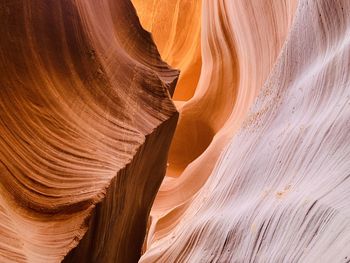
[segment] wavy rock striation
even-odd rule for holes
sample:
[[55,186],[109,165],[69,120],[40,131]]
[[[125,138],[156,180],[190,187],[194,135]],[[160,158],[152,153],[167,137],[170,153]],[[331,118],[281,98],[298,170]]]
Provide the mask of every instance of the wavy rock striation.
[[58,262],[66,256],[65,262],[135,262],[139,259],[151,205],[165,172],[167,152],[176,123],[178,114],[169,96],[173,92],[179,71],[170,69],[161,59],[149,33],[142,29],[131,2],[127,0],[111,1],[107,0],[97,1],[78,0],[66,1],[14,0],[0,2],[0,175],[0,262]]
[[180,118],[169,153],[167,175],[161,187],[152,210],[152,224],[148,238],[148,244],[169,233],[179,221],[194,197],[204,184],[210,175],[221,153],[242,124],[250,107],[271,71],[284,43],[293,20],[296,5],[296,1],[292,0],[276,1],[272,0],[240,1],[215,1],[207,0],[202,2],[201,42],[202,66],[200,78],[193,97],[179,108]]
[[145,29],[151,32],[157,46],[163,59],[173,67],[181,70],[179,80],[173,97],[178,105],[190,99],[194,93],[200,76],[201,66],[201,42],[201,6],[202,0],[132,0],[142,24]]
[[[177,224],[150,243],[150,248],[143,256],[140,262],[349,262],[350,222],[350,191],[350,78],[348,73],[350,57],[350,2],[345,0],[299,0],[293,24],[289,31],[284,47],[259,96],[239,131],[222,154],[208,180],[184,210]],[[229,8],[233,2],[247,5],[245,1],[226,1],[226,11],[231,19],[237,19]],[[268,71],[264,64],[257,63],[255,67]],[[251,75],[246,75],[246,81],[257,80]],[[166,225],[173,224],[170,218]],[[242,65],[240,57],[237,64]],[[247,45],[257,44],[251,41]],[[254,71],[250,74],[262,74]]]
[[[0,1],[0,262],[196,262],[350,262],[350,222],[350,78],[348,73],[350,57],[350,2],[346,0],[133,0],[143,25],[153,36],[142,28],[131,0],[16,0]],[[183,71],[175,91],[179,73],[161,60],[160,54],[173,67]],[[173,92],[176,100],[174,105],[171,99]]]

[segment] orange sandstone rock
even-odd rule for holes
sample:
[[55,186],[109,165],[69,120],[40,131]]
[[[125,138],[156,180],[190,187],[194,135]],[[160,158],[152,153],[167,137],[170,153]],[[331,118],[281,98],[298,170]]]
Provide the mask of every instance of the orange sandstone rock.
[[[196,161],[190,163],[178,178],[169,178],[161,188],[152,213],[158,216],[158,222],[153,229],[153,238],[149,238],[149,247],[139,262],[345,262],[349,262],[350,224],[350,78],[349,72],[350,50],[350,2],[346,0],[299,0],[293,23],[289,26],[293,12],[288,11],[286,1],[206,1],[212,7],[222,6],[225,14],[209,16],[217,21],[241,21],[238,31],[225,30],[228,36],[235,36],[236,49],[239,81],[238,91],[232,113],[210,144],[218,145],[219,137],[222,143],[218,150],[224,149],[217,162],[211,145]],[[251,96],[261,88],[260,93],[250,110],[246,108],[249,104]],[[225,72],[220,79],[223,84],[231,76]],[[198,115],[209,108],[209,102],[206,107],[198,108]],[[268,9],[271,16],[261,16]],[[210,117],[209,113],[203,120],[209,123]],[[217,46],[212,52],[219,52],[221,46]],[[203,186],[197,186],[209,175]],[[221,56],[217,61],[225,61],[226,56]],[[279,39],[280,46],[270,39]],[[179,130],[184,117],[180,116]],[[207,64],[205,60],[203,51],[203,66]],[[211,173],[210,165],[216,165]],[[184,175],[188,176],[188,181],[182,179]],[[209,13],[218,8],[209,8]],[[191,146],[192,141],[188,139],[187,144]],[[219,67],[212,67],[214,73]],[[181,114],[185,114],[185,105]],[[193,189],[199,189],[194,195]],[[218,124],[218,119],[211,122]],[[232,25],[227,22],[221,25]]]
[[207,0],[202,2],[201,42],[202,52],[202,66],[200,78],[193,98],[181,104],[179,121],[169,153],[167,175],[160,189],[152,209],[152,225],[148,240],[149,244],[171,231],[181,218],[186,207],[190,206],[193,198],[209,177],[220,155],[242,124],[248,113],[250,107],[271,71],[289,32],[292,23],[297,2],[293,0],[277,1],[268,0],[244,1],[215,1]]
[[65,262],[135,262],[139,258],[146,229],[147,220],[153,200],[164,175],[168,148],[176,123],[178,114],[169,96],[173,92],[179,71],[170,69],[161,59],[149,33],[142,29],[131,2],[127,0],[113,1],[106,0],[100,1],[73,0],[67,1],[13,0],[0,2],[0,188],[0,262],[59,262],[65,257]]

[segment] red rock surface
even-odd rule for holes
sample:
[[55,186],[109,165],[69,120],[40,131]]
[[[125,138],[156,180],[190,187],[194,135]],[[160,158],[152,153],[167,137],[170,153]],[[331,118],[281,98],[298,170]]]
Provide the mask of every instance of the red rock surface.
[[[139,262],[350,262],[350,225],[348,219],[350,215],[350,125],[350,79],[348,74],[350,57],[350,1],[342,0],[257,1],[208,1],[203,1],[202,28],[202,72],[194,97],[180,108],[180,119],[170,152],[167,176],[159,192],[152,211],[153,228],[148,238],[148,249]],[[175,176],[171,168],[173,159],[184,166]],[[213,137],[211,142],[203,131],[204,126],[209,128]],[[199,145],[204,145],[199,156],[193,154]]]
[[350,2],[345,0],[56,0],[0,0],[0,262],[132,262],[167,263],[194,262],[350,262],[350,180],[350,78],[348,73],[350,57]]
[[[178,114],[170,98],[177,80],[178,72],[169,68],[161,59],[149,33],[142,29],[130,1],[92,1],[80,0],[65,1],[16,0],[12,1],[0,1],[0,132],[0,262],[57,262],[63,259],[72,248],[77,247],[66,257],[66,262],[134,262],[139,258],[149,212],[154,198],[165,172],[167,152],[176,123]],[[78,244],[88,229],[84,239]]]

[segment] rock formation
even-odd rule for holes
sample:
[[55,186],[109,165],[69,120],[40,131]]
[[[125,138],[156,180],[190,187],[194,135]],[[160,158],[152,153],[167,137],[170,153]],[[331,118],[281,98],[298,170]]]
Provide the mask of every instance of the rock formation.
[[[179,107],[180,117],[169,155],[167,175],[161,187],[152,210],[152,227],[147,239],[149,243],[171,230],[177,223],[195,195],[210,175],[222,151],[239,128],[247,114],[248,110],[269,74],[285,40],[293,19],[297,2],[293,0],[276,1],[272,0],[240,1],[218,1],[204,0],[202,10],[202,72],[193,98],[184,103]],[[138,10],[137,0],[133,2]],[[142,13],[139,13],[142,22]]]
[[[219,132],[230,131],[228,136],[236,134],[225,149],[205,184],[195,195],[189,193],[203,176],[204,167],[212,164],[210,157],[200,165],[188,184],[176,183],[180,179],[166,181],[153,210],[162,215],[154,231],[153,238],[149,238],[149,249],[143,256],[140,262],[349,262],[350,225],[349,221],[350,205],[350,79],[348,72],[350,57],[349,35],[350,15],[350,2],[323,0],[319,1],[299,0],[292,26],[279,20],[291,17],[290,12],[282,12],[279,8],[288,6],[279,1],[225,1],[225,17],[241,22],[238,36],[248,35],[246,39],[235,40],[243,46],[235,46],[246,56],[237,56],[237,63],[240,67],[238,79],[242,93],[255,92],[261,87],[260,95],[247,116],[229,118]],[[273,32],[288,32],[283,48],[275,63],[279,45],[272,41]],[[187,175],[186,170],[194,169],[210,150],[210,145],[201,156],[189,165],[179,178]],[[249,104],[249,100],[236,99],[233,107],[238,111],[244,111]],[[247,17],[234,6],[256,7],[255,12],[247,12]],[[265,7],[270,8],[278,2],[279,7],[273,12],[273,8],[268,12],[271,16],[262,16]],[[260,35],[248,34],[249,21],[255,30],[262,30]],[[173,191],[179,191],[178,200],[183,199],[186,203],[175,202],[170,196],[176,196]],[[206,65],[204,48],[201,80],[208,75],[202,73]],[[211,53],[223,50],[212,45]],[[171,205],[160,206],[166,197]],[[210,12],[218,8],[206,9],[204,4],[202,12]],[[220,79],[225,81],[232,76],[227,73]],[[264,21],[271,21],[271,27],[265,26]],[[184,117],[180,115],[179,129]],[[255,36],[258,41],[247,41]],[[268,79],[263,86],[264,76]],[[222,60],[227,56],[218,56]],[[241,83],[250,83],[246,87]],[[225,143],[219,149],[224,149]]]
[[200,75],[201,65],[200,38],[201,30],[201,0],[132,0],[139,16],[143,27],[147,30],[151,32],[156,43],[162,58],[174,67],[180,69],[181,73],[176,88],[173,99],[179,104],[190,99],[193,95]]
[[149,33],[141,28],[134,9],[129,0],[103,1],[72,0],[68,1],[15,0],[0,2],[0,160],[0,262],[59,262],[65,257],[65,262],[136,262],[140,256],[150,208],[165,172],[167,152],[176,123],[178,114],[169,96],[175,87],[178,71],[170,69],[161,59]]
[[350,127],[350,77],[348,73],[350,57],[350,2],[345,0],[56,0],[0,0],[0,262],[165,262],[350,262]]

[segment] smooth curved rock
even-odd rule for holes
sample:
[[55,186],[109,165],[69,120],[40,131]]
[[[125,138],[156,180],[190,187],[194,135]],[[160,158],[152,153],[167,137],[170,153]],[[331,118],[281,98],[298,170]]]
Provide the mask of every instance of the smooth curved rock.
[[180,103],[188,100],[193,96],[200,76],[201,66],[201,16],[202,0],[132,0],[142,24],[145,29],[151,32],[157,46],[163,59],[173,67],[181,70],[181,72],[174,96],[173,98]]
[[186,208],[191,205],[192,199],[204,184],[210,175],[221,153],[240,127],[250,107],[270,73],[287,35],[293,19],[297,1],[292,0],[278,1],[271,0],[241,1],[217,1],[205,0],[202,7],[202,58],[203,64],[199,83],[193,98],[179,108],[180,118],[169,153],[167,175],[160,189],[151,212],[152,218],[152,224],[148,238],[148,244],[168,233],[177,224]]
[[348,72],[350,57],[350,3],[345,0],[334,1],[328,0],[313,1],[307,0],[300,0],[293,23],[282,51],[261,92],[240,130],[222,154],[213,172],[205,184],[182,213],[183,215],[176,226],[158,240],[154,240],[140,262],[349,262],[350,223],[348,219],[350,215],[350,132],[350,80]]
[[[133,0],[137,13],[130,0],[16,0],[0,1],[0,262],[194,262],[350,262],[350,222],[350,78],[348,73],[350,57],[350,2],[346,0]],[[183,71],[177,84],[179,72],[169,66]],[[181,114],[175,131],[178,114],[175,105]],[[138,14],[143,25],[152,35],[141,27]],[[175,93],[174,105],[170,97]]]
[[173,91],[179,71],[170,69],[161,59],[149,33],[141,28],[134,9],[129,0],[109,1],[96,1],[78,0],[66,1],[14,0],[0,2],[0,174],[0,262],[57,262],[63,259],[72,248],[77,247],[65,258],[66,262],[136,262],[140,256],[149,212],[154,198],[165,172],[167,153],[178,115],[169,95]]

